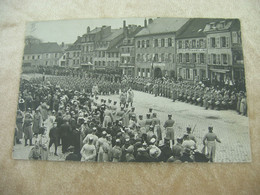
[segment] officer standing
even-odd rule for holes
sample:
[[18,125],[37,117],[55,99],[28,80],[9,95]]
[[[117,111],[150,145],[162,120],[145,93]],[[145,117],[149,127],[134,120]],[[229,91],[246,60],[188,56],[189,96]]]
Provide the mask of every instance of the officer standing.
[[176,122],[172,119],[172,115],[170,113],[168,116],[168,120],[165,121],[164,127],[166,131],[166,138],[170,140],[170,147],[172,148],[174,144],[174,130],[173,126],[175,123]]
[[216,143],[215,141],[219,142],[220,144],[221,142],[215,133],[213,133],[213,126],[209,126],[208,128],[209,132],[204,136],[203,140],[203,144],[206,145],[208,153],[208,155],[210,159],[211,162],[214,162],[215,160]]

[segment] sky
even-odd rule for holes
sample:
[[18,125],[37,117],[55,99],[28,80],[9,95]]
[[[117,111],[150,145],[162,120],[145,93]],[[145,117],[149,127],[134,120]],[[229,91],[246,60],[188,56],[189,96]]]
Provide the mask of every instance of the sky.
[[31,22],[27,23],[26,28],[26,36],[30,35],[40,39],[44,42],[57,42],[58,44],[65,43],[71,43],[76,42],[77,36],[81,36],[86,33],[88,25],[92,31],[96,27],[100,27],[104,25],[111,26],[112,29],[123,27],[123,20],[126,20],[126,25],[134,24],[144,26],[144,18],[117,18],[115,19],[89,19],[67,20],[47,21]]

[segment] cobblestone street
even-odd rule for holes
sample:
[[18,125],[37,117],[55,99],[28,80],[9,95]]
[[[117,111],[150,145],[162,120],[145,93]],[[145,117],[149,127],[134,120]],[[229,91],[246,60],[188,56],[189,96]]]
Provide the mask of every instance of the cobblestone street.
[[[154,95],[136,91],[134,91],[135,95],[134,100],[134,106],[136,109],[136,113],[145,115],[148,111],[149,108],[153,108],[153,111],[156,112],[161,121],[162,126],[163,125],[169,113],[171,113],[175,122],[175,140],[178,136],[182,136],[186,131],[187,124],[193,128],[195,127],[193,134],[196,136],[198,148],[200,151],[203,147],[202,140],[204,136],[208,131],[207,129],[210,124],[214,127],[213,133],[214,131],[217,135],[222,143],[217,143],[216,158],[216,162],[247,162],[251,161],[250,141],[248,125],[248,117],[238,115],[235,111],[227,110],[215,111],[217,110],[206,110],[202,107],[197,106],[177,101],[173,102],[169,99],[162,97],[154,97]],[[17,159],[27,159],[31,147],[20,144],[14,146],[13,158]],[[61,146],[57,148],[59,156],[57,157],[53,155],[54,149],[53,145],[50,151],[49,160],[56,160],[60,161],[64,160],[64,155],[61,154]],[[101,96],[102,98],[115,100],[119,102],[119,95],[112,95],[110,96]],[[45,124],[48,128],[48,119]]]

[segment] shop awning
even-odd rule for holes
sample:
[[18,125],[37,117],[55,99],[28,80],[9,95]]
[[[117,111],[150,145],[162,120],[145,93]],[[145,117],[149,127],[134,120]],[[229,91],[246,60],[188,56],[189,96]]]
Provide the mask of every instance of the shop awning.
[[219,69],[210,69],[210,71],[218,73],[220,73],[224,74],[230,71],[231,70]]

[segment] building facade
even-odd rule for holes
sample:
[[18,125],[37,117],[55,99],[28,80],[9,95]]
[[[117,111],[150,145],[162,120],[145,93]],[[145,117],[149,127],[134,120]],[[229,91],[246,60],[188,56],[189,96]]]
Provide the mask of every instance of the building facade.
[[135,57],[136,57],[135,75],[141,77],[151,77],[155,78],[162,77],[168,77],[172,78],[176,77],[176,51],[175,53],[176,45],[175,41],[176,33],[189,19],[178,19],[162,18],[158,18],[154,20],[149,19],[149,24],[143,29],[135,36]]
[[238,19],[225,20],[225,19],[220,20],[207,24],[204,30],[205,34],[206,32],[208,55],[207,54],[208,70],[208,76],[211,81],[215,80],[222,82],[227,82],[231,80],[234,81],[244,78],[244,66],[242,48],[241,36],[240,23]]
[[62,57],[63,53],[62,49],[60,47],[57,43],[51,42],[47,42],[49,43],[44,43],[26,44],[25,46],[23,58],[23,66],[59,66],[59,59]]
[[127,30],[126,28],[126,33],[125,37],[120,45],[118,46],[120,54],[120,69],[122,70],[122,74],[134,77],[135,75],[135,39],[134,37],[143,27],[135,25],[128,25]]
[[81,51],[81,38],[79,35],[77,39],[70,47],[67,48],[69,49],[66,49],[66,66],[69,67],[73,67],[77,68],[80,67]]
[[182,80],[199,81],[208,78],[207,59],[207,43],[206,34],[204,33],[204,29],[207,24],[213,20],[211,19],[203,19],[197,18],[195,19],[190,19],[179,31],[176,40],[177,45],[176,49],[177,57],[176,62],[177,60],[177,73],[178,77],[184,79]]

